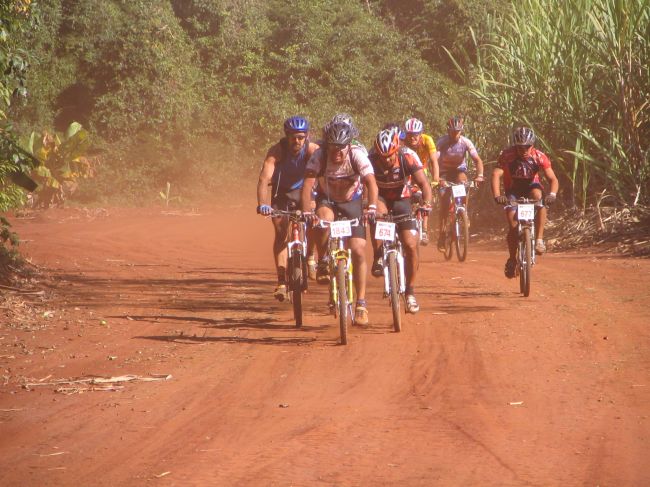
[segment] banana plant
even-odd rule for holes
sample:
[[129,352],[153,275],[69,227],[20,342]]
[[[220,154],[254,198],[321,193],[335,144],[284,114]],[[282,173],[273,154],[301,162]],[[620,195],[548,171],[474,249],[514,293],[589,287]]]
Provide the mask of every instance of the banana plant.
[[39,205],[46,207],[56,203],[62,204],[65,199],[76,187],[77,180],[81,178],[88,178],[94,175],[91,160],[85,155],[90,145],[89,133],[78,122],[73,122],[61,136],[45,131],[38,137],[35,132],[31,133],[24,146],[26,151],[40,162],[33,168],[31,176],[38,183],[38,187],[35,191]]

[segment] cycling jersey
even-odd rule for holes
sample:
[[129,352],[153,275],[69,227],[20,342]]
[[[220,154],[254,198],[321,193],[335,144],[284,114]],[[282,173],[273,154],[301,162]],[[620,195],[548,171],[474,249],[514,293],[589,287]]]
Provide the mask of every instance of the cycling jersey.
[[439,166],[441,174],[446,174],[454,172],[467,172],[466,153],[473,157],[478,157],[478,153],[473,143],[468,138],[461,135],[458,141],[456,141],[448,135],[446,135],[437,140],[437,153]]
[[410,183],[410,176],[423,168],[422,164],[417,154],[412,150],[403,146],[398,152],[398,156],[390,167],[385,167],[383,159],[375,152],[371,153],[369,158],[373,168],[379,192],[379,196],[386,201],[395,201],[404,198],[410,198],[412,194]]
[[533,147],[527,156],[520,157],[515,146],[511,146],[501,152],[497,160],[498,165],[504,172],[504,188],[507,193],[526,195],[528,191],[531,187],[537,187],[542,188],[539,176],[540,171],[551,167],[551,163],[548,157],[542,152]]
[[294,155],[287,149],[288,142],[285,136],[275,145],[270,150],[266,157],[273,156],[277,159],[272,177],[272,196],[275,197],[281,194],[285,194],[294,190],[302,188],[304,180],[304,173],[308,160],[307,156],[310,145],[308,138],[298,154]]
[[334,202],[345,202],[360,199],[363,191],[362,178],[370,174],[374,174],[373,168],[364,149],[353,144],[348,147],[343,163],[337,164],[327,161],[327,147],[318,148],[307,163],[306,169],[312,171],[317,174],[317,191],[319,196],[323,196]]
[[413,149],[417,154],[424,168],[428,173],[428,161],[429,161],[431,152],[436,152],[436,145],[433,140],[431,136],[425,134],[421,134],[420,141],[418,147]]

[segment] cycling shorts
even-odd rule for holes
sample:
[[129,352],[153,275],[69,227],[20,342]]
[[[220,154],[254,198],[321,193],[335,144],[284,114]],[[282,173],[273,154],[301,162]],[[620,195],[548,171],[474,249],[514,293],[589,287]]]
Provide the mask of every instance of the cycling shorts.
[[534,189],[538,189],[543,190],[543,187],[541,183],[537,181],[533,181],[529,183],[519,184],[514,185],[506,191],[506,195],[510,200],[514,199],[523,198],[530,198],[530,192]]
[[[405,215],[411,215],[412,198],[403,198],[396,200],[387,200],[379,196],[379,200],[386,204],[388,211],[392,213],[394,217]],[[416,230],[417,226],[415,220],[409,220],[398,223],[397,226],[398,231],[411,230]]]
[[350,201],[338,203],[329,200],[323,195],[318,195],[316,201],[316,210],[324,206],[330,208],[334,213],[336,219],[359,219],[359,225],[351,227],[352,233],[352,237],[366,239],[366,228],[363,222],[363,215],[362,198],[360,198]]
[[[278,193],[272,196],[271,204],[272,208],[277,210],[292,211],[300,208],[302,188],[298,188],[284,193]],[[313,207],[313,202],[314,196],[312,192],[312,209]]]

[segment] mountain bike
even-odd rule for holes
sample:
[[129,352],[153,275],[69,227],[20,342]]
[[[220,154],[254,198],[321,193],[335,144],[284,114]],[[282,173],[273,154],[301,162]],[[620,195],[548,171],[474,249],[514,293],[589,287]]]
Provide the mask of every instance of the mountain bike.
[[516,258],[517,262],[516,272],[519,276],[520,290],[524,297],[528,297],[530,292],[532,273],[532,268],[535,264],[535,220],[537,212],[540,208],[544,206],[542,201],[525,198],[518,198],[520,199],[510,201],[508,206],[516,208],[516,213],[518,237],[517,254]]
[[353,268],[351,250],[346,247],[347,239],[352,236],[352,227],[359,225],[361,221],[357,218],[350,220],[344,219],[335,221],[319,220],[317,226],[330,229],[328,245],[329,252],[328,258],[330,282],[329,289],[329,302],[330,310],[339,321],[341,344],[347,344],[347,334],[348,322],[354,323],[354,314],[352,308],[354,301]]
[[301,327],[303,322],[302,297],[308,286],[306,227],[301,210],[290,211],[280,210],[274,210],[271,216],[278,217],[287,218],[290,223],[287,234],[287,260],[286,273],[287,293],[293,306],[294,318],[296,327]]
[[401,301],[405,301],[405,289],[406,285],[405,272],[405,266],[401,240],[397,231],[397,224],[402,222],[414,220],[413,216],[407,215],[394,216],[390,213],[385,215],[377,216],[377,220],[375,230],[375,239],[382,241],[382,258],[384,281],[384,297],[389,297],[389,303],[392,309],[393,327],[395,332],[400,332],[402,327],[400,309],[401,305]]
[[451,194],[448,213],[443,221],[442,228],[442,233],[445,245],[444,256],[446,260],[451,260],[455,249],[459,263],[466,260],[469,244],[469,219],[466,207],[468,189],[475,187],[475,182],[452,183],[447,181],[440,181],[441,202],[444,201],[443,196],[445,192],[451,190]]

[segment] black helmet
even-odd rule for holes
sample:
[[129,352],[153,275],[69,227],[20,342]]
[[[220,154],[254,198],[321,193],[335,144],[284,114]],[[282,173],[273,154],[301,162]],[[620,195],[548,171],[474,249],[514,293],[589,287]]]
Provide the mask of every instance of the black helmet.
[[516,145],[529,146],[534,144],[536,139],[535,135],[532,129],[527,127],[518,127],[513,130],[512,137],[512,142]]
[[347,123],[338,121],[328,123],[324,129],[326,142],[330,144],[343,145],[347,145],[351,143],[354,135],[354,127]]

